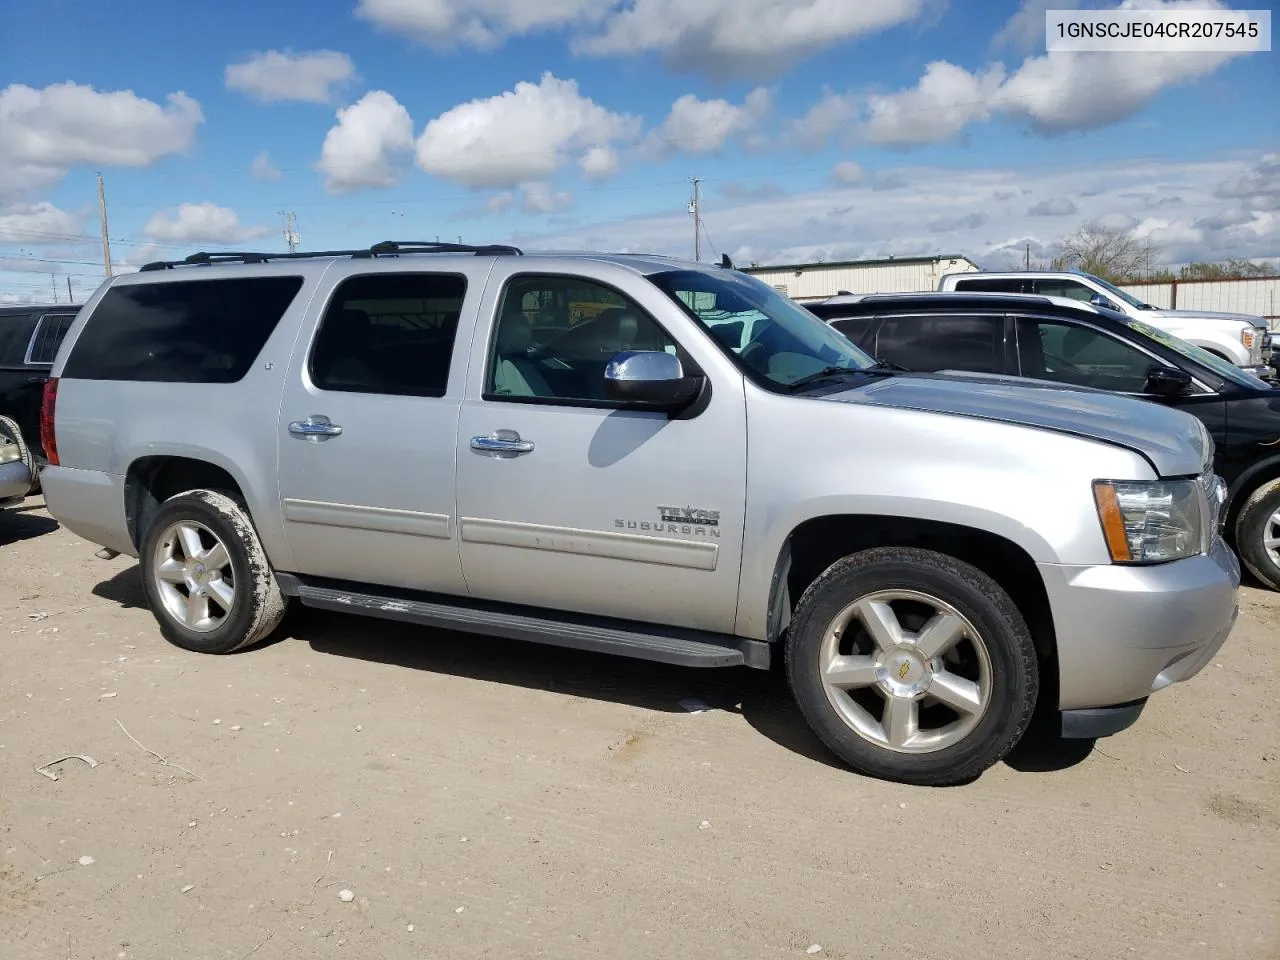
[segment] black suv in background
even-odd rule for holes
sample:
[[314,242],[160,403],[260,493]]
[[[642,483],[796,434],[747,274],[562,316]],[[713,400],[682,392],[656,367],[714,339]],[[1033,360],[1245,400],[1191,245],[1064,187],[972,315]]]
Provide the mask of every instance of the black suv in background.
[[960,371],[1029,378],[1126,394],[1177,407],[1198,417],[1208,427],[1216,446],[1215,468],[1229,486],[1225,533],[1250,571],[1271,588],[1280,590],[1280,389],[1213,354],[1121,313],[1061,297],[992,293],[926,293],[838,296],[805,306],[880,361],[918,372]]
[[37,468],[46,461],[40,442],[40,416],[43,388],[61,343],[77,314],[79,305],[55,305],[0,306],[0,415],[9,418],[17,426],[20,436],[16,438],[33,453]]

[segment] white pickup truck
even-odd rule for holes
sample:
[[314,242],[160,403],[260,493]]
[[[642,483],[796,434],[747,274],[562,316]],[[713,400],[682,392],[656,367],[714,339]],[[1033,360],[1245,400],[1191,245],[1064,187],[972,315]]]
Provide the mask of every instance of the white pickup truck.
[[1200,311],[1163,310],[1146,303],[1102,279],[1083,272],[1036,272],[991,272],[949,273],[940,278],[938,291],[1024,293],[1066,297],[1092,303],[1100,308],[1111,309],[1194,344],[1262,378],[1276,375],[1271,366],[1271,337],[1264,318],[1254,315]]

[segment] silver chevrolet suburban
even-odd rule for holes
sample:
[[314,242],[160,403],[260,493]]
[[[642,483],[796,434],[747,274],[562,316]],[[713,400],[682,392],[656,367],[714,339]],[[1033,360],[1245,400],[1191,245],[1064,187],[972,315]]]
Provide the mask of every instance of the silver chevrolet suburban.
[[165,638],[188,650],[225,654],[267,638],[290,603],[698,667],[783,665],[802,714],[829,748],[856,771],[915,784],[968,780],[1002,758],[1023,735],[1039,703],[1071,738],[1111,735],[1135,721],[1150,693],[1197,674],[1223,645],[1237,614],[1238,563],[1219,537],[1223,485],[1210,469],[1213,443],[1199,421],[1179,411],[1107,394],[972,375],[911,375],[882,365],[769,286],[732,268],[629,254],[524,254],[514,247],[384,242],[369,249],[318,254],[200,254],[106,281],[81,310],[55,362],[42,411],[47,506],[66,527],[113,553],[139,557],[147,599]]

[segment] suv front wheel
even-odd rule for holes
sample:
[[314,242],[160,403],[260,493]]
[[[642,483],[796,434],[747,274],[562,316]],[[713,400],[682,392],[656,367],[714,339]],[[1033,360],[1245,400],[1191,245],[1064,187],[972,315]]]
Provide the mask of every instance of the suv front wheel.
[[912,784],[941,786],[969,781],[1003,758],[1025,732],[1035,708],[1039,681],[1037,658],[1027,624],[1006,592],[983,572],[950,556],[913,548],[875,548],[846,557],[831,566],[805,592],[797,606],[787,642],[787,673],[795,698],[808,723],[827,746],[854,770],[873,776]]
[[1244,564],[1259,580],[1272,589],[1280,590],[1280,480],[1261,486],[1251,494],[1241,509],[1236,522],[1235,535],[1237,549]]
[[197,652],[225,655],[265,639],[282,621],[287,606],[245,506],[223,493],[207,490],[191,490],[164,501],[146,532],[140,551],[144,587],[150,608],[165,638],[177,646]]

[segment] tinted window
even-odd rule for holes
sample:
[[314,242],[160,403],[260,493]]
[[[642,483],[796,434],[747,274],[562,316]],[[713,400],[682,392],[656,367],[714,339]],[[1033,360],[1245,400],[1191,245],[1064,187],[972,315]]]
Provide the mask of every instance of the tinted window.
[[66,363],[62,376],[74,379],[171,382],[228,383],[242,379],[302,285],[302,278],[274,276],[127,284],[110,288],[91,314]]
[[873,322],[873,317],[855,317],[832,321],[830,325],[854,343],[861,346],[863,339],[867,334]]
[[445,395],[456,334],[466,290],[466,279],[456,275],[419,273],[380,273],[352,277],[339,284],[322,320],[311,357],[309,374],[318,388],[334,391],[436,397]]
[[487,398],[536,397],[580,401],[604,401],[603,374],[608,362],[619,352],[632,350],[680,353],[673,339],[641,308],[613,289],[580,277],[515,277],[508,284],[501,300],[486,389]]
[[1026,283],[1022,278],[990,278],[981,277],[972,279],[960,279],[955,282],[956,291],[1011,293],[1020,293],[1025,291]]
[[1037,279],[1034,284],[1034,292],[1039,295],[1064,297],[1087,302],[1095,295],[1095,291],[1077,281],[1061,279]]
[[1101,331],[1086,326],[1054,321],[1020,318],[1017,322],[1022,375],[1079,386],[1093,387],[1117,392],[1140,393],[1145,391],[1150,367],[1162,364],[1153,357],[1129,344]]
[[77,314],[70,313],[66,314],[44,314],[39,321],[30,348],[28,362],[33,364],[51,365],[56,357],[57,352],[68,330],[74,321]]
[[879,332],[874,353],[879,358],[916,371],[931,372],[947,369],[987,373],[1004,373],[1004,322],[1003,317],[958,315],[929,315],[885,318]]
[[9,365],[19,365],[23,363],[33,330],[34,317],[30,314],[0,314],[0,364]]

